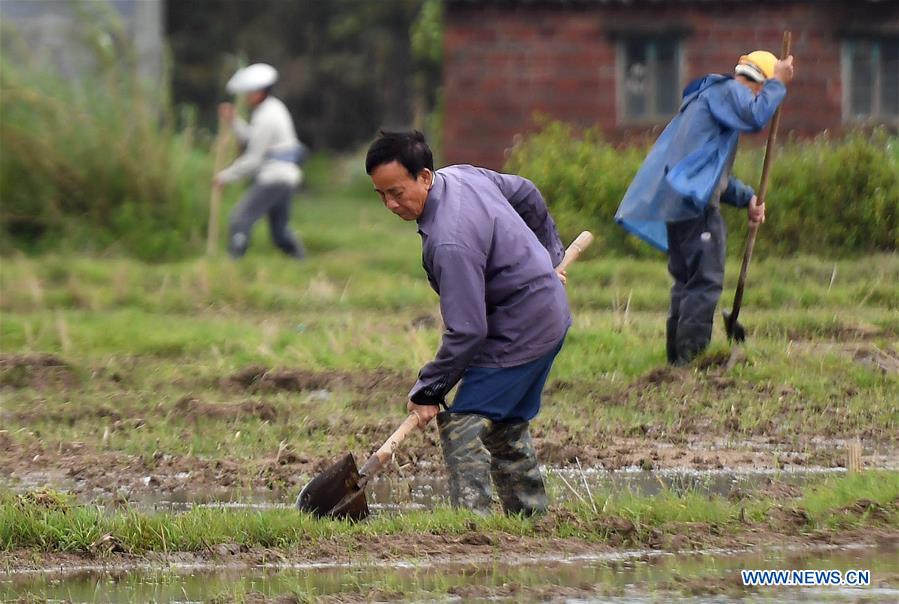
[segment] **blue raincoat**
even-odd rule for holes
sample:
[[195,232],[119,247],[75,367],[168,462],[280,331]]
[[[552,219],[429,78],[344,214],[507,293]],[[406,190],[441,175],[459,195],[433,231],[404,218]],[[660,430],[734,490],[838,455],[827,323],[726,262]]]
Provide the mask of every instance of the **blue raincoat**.
[[[758,95],[730,76],[712,74],[696,80],[686,87],[679,112],[660,135],[628,189],[615,216],[616,222],[633,234],[664,252],[668,251],[666,223],[692,219],[701,215],[713,196],[736,149],[740,133],[760,131],[771,118],[786,94],[786,88],[780,80],[767,79]],[[739,207],[746,207],[754,193],[751,188],[731,176],[720,199]]]

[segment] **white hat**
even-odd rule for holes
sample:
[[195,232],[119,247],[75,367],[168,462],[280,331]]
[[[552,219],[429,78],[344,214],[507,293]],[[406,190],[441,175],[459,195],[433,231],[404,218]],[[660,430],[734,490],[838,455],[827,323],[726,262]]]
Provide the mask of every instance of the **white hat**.
[[229,94],[238,94],[251,92],[265,89],[274,84],[278,79],[278,73],[276,69],[270,65],[262,63],[256,63],[240,69],[231,77],[226,86],[226,89]]
[[754,65],[748,64],[738,64],[735,68],[735,75],[742,75],[757,83],[764,83],[766,79],[764,75],[760,69]]

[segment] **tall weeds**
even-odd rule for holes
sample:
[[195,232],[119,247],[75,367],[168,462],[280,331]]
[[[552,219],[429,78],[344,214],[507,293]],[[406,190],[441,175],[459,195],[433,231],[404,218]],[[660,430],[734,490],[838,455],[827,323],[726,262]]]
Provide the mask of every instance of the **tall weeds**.
[[137,61],[116,20],[103,12],[85,16],[79,27],[80,39],[70,41],[85,63],[76,78],[34,60],[20,37],[11,29],[4,29],[4,47],[0,65],[0,250],[7,252],[12,248],[39,251],[50,248],[97,251],[113,248],[145,259],[168,259],[199,249],[206,218],[205,204],[212,167],[207,154],[196,147],[191,127],[179,131],[165,85],[137,77]]

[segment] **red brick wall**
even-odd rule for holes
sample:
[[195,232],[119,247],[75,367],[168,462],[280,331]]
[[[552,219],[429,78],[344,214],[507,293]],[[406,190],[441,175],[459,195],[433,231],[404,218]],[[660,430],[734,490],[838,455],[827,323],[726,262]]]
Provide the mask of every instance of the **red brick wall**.
[[866,6],[862,1],[848,0],[844,2],[800,1],[791,4],[758,2],[677,3],[643,6],[507,4],[450,3],[446,14],[444,81],[445,108],[443,156],[446,163],[471,163],[499,169],[515,135],[533,129],[536,112],[586,127],[598,124],[609,137],[618,140],[645,133],[650,126],[621,125],[616,104],[616,45],[609,33],[611,29],[633,31],[649,28],[683,27],[688,31],[682,39],[683,64],[682,85],[702,74],[730,72],[740,55],[760,47],[779,54],[784,29],[792,30],[797,73],[782,120],[783,129],[804,135],[842,127],[841,32],[847,27],[881,27],[886,23],[899,30],[899,5],[890,2]]

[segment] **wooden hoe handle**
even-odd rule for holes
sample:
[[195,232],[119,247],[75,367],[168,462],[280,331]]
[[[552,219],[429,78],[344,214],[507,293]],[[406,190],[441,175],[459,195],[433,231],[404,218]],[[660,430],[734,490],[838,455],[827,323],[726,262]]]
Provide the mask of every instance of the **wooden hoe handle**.
[[[216,254],[218,245],[219,217],[221,202],[221,189],[213,186],[210,196],[209,219],[207,237],[207,255],[212,257]],[[228,124],[220,117],[213,150],[214,156],[214,175],[224,169],[227,158],[227,153],[230,140]]]
[[555,270],[558,273],[565,271],[594,240],[594,236],[588,231],[583,231],[568,247],[562,260]]
[[[759,223],[750,223],[749,231],[734,299],[730,320],[735,324],[741,308],[745,284],[757,234],[759,227]],[[780,119],[783,104],[781,103],[773,116],[769,131],[760,185],[757,195],[757,203],[760,205],[764,204],[767,193],[770,169],[773,162],[774,150]],[[791,47],[791,31],[785,31],[783,37],[781,59],[785,59],[789,56]]]
[[[767,142],[760,185],[757,197],[760,205],[764,203],[767,193],[771,163],[773,163],[774,149],[781,116],[783,102],[776,110],[771,123],[769,135]],[[784,60],[788,57],[791,51],[791,31],[785,31],[783,37],[781,59]]]
[[389,461],[397,447],[399,446],[409,433],[419,427],[420,419],[418,413],[412,412],[384,443],[366,462],[360,470],[360,474],[369,478],[376,473]]

